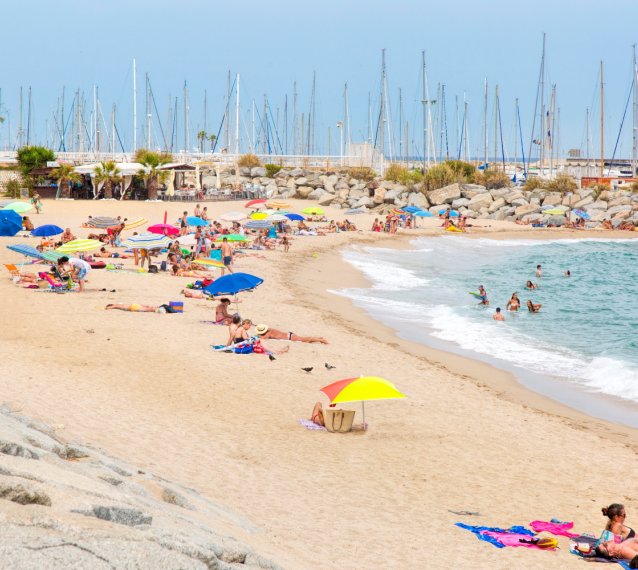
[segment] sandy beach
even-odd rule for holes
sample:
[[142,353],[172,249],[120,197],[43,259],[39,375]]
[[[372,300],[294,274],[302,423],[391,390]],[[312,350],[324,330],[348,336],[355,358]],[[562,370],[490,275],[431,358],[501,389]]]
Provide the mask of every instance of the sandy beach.
[[[510,375],[488,365],[406,341],[331,290],[365,284],[364,278],[341,258],[340,249],[354,243],[407,248],[410,237],[441,234],[437,220],[427,220],[421,229],[391,237],[368,232],[373,215],[355,219],[364,231],[295,238],[289,253],[279,250],[237,260],[235,269],[264,277],[264,283],[255,292],[239,294],[241,315],[281,330],[327,337],[329,345],[266,341],[267,346],[291,349],[273,361],[261,355],[216,354],[210,346],[226,342],[228,328],[201,322],[214,319],[214,302],[180,297],[179,291],[194,279],[137,273],[128,259],[125,272],[91,271],[86,293],[60,295],[36,292],[15,286],[4,271],[0,291],[5,302],[0,332],[2,391],[1,404],[53,426],[57,435],[67,441],[91,444],[198,491],[251,524],[234,526],[226,519],[218,521],[219,529],[252,546],[257,551],[289,569],[322,568],[579,568],[583,561],[569,554],[564,537],[556,553],[514,548],[497,549],[454,526],[454,522],[503,527],[554,518],[575,522],[574,530],[599,534],[605,523],[599,509],[613,502],[625,503],[631,527],[638,504],[630,492],[635,469],[638,438],[635,430],[587,416],[524,388]],[[370,373],[390,379],[408,398],[367,404],[368,431],[341,435],[303,429],[297,420],[308,417],[315,401],[328,402],[318,389],[334,380]],[[85,238],[89,231],[79,226],[90,215],[144,216],[151,223],[174,220],[193,203],[46,201],[43,215],[32,215],[35,224],[55,223]],[[586,232],[538,229],[482,220],[462,240],[479,234],[497,239],[515,237],[586,237]],[[106,303],[158,304],[185,300],[184,315],[104,311]],[[211,217],[243,207],[243,203],[207,203]],[[18,262],[20,257],[2,246],[0,263]],[[3,238],[2,244],[38,242],[33,238]],[[343,214],[326,207],[327,218],[342,219]],[[298,211],[309,203],[292,200],[292,211]],[[477,511],[481,516],[461,516],[450,511]]]

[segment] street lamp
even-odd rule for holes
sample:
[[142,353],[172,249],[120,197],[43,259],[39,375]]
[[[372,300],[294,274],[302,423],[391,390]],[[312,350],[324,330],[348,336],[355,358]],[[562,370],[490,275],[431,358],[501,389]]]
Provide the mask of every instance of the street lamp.
[[344,150],[343,145],[343,122],[339,120],[336,124],[336,125],[339,130],[340,136],[340,163],[342,167],[343,165]]

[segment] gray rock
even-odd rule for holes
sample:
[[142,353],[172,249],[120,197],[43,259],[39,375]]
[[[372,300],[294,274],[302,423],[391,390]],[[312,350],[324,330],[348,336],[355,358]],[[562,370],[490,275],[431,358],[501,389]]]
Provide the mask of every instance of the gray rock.
[[486,208],[486,211],[493,202],[493,198],[489,192],[484,192],[482,193],[478,193],[473,197],[469,200],[468,209],[471,209],[479,211],[483,208]]
[[543,221],[543,217],[542,214],[538,213],[533,213],[525,215],[521,218],[523,222],[528,223],[538,223]]
[[485,187],[478,185],[465,184],[461,186],[461,196],[465,198],[471,199],[477,195],[485,193],[490,194]]
[[507,197],[505,198],[506,202],[515,207],[524,206],[529,204],[529,203],[526,199],[522,197],[518,198],[515,199],[510,202],[507,202]]
[[[326,192],[323,188],[317,188],[313,190],[312,190],[308,196],[309,199],[314,200],[320,200]],[[331,197],[330,195],[331,200],[335,197],[331,195]]]
[[345,190],[349,191],[350,187],[345,180],[339,180],[334,186],[335,190],[339,191],[340,190]]
[[556,192],[551,192],[547,193],[542,202],[543,205],[556,205],[561,203],[562,201],[562,196],[560,193]]
[[518,217],[526,216],[527,215],[538,212],[541,209],[536,205],[529,204],[527,205],[523,205],[516,207],[515,211],[515,215]]
[[508,188],[498,188],[500,189],[495,189],[489,190],[490,193],[495,200],[498,198],[502,198],[511,192],[512,191]]
[[348,198],[357,200],[365,196],[368,196],[368,192],[367,190],[359,189],[352,189],[349,191]]
[[289,177],[298,178],[304,176],[305,174],[304,170],[299,168],[296,168],[288,172]]
[[545,217],[545,221],[550,225],[551,225],[559,227],[564,226],[566,222],[566,217],[561,215],[550,215],[552,216],[547,216]]
[[430,191],[426,196],[431,204],[437,205],[450,204],[456,199],[461,198],[461,189],[460,184],[456,183],[436,190]]
[[581,188],[578,192],[578,196],[582,199],[586,198],[591,196],[593,202],[593,190],[590,188]]
[[306,199],[308,198],[310,194],[314,191],[312,187],[308,186],[300,186],[296,188],[296,194],[299,198]]
[[451,203],[452,208],[457,209],[463,207],[467,207],[470,202],[471,201],[467,198],[459,198],[455,200]]
[[385,196],[386,192],[386,189],[382,187],[379,187],[374,190],[374,195],[373,199],[374,203],[378,205],[384,203]]
[[170,504],[173,504],[182,508],[189,510],[195,510],[194,506],[182,495],[173,490],[174,489],[164,488],[162,492],[162,500]]
[[267,171],[265,167],[255,167],[250,170],[250,176],[254,178],[259,177],[266,177],[267,175]]
[[51,500],[47,494],[41,491],[27,488],[20,484],[15,484],[15,485],[0,483],[0,498],[4,499],[23,505],[34,504],[46,506],[51,506]]
[[425,208],[429,206],[427,199],[424,194],[418,191],[409,192],[407,201],[408,205],[416,206],[421,208]]
[[19,444],[14,443],[10,442],[0,441],[0,453],[7,455],[32,459],[39,459],[38,454],[31,450]]
[[503,197],[498,197],[500,198],[495,199],[491,205],[490,205],[488,210],[490,215],[498,211],[504,207],[506,203]]
[[354,204],[355,209],[356,208],[363,207],[371,207],[374,205],[373,201],[369,196],[365,196],[361,198]]
[[585,211],[589,212],[593,212],[603,210],[603,211],[607,209],[608,205],[607,201],[598,200],[597,201],[584,207]]
[[594,201],[593,195],[590,194],[574,203],[572,206],[573,209],[578,209],[582,208],[587,205],[593,203]]
[[507,204],[513,204],[514,201],[517,200],[523,199],[527,204],[529,202],[523,198],[523,194],[518,190],[514,190],[505,195],[504,198]]
[[301,177],[294,179],[295,186],[303,186],[307,185],[308,181],[306,177]]
[[613,217],[620,213],[624,212],[628,213],[632,211],[632,209],[631,205],[616,205],[618,206],[614,206],[607,209],[607,213],[611,216]]
[[395,199],[396,199],[400,196],[400,192],[398,190],[394,189],[389,189],[391,190],[387,190],[385,194],[384,201],[387,204],[394,204]]
[[318,200],[318,204],[322,206],[327,206],[332,204],[335,199],[335,195],[325,192]]
[[128,526],[133,526],[148,525],[152,524],[153,517],[145,514],[140,510],[122,507],[100,506],[93,506],[92,510],[87,511],[79,510],[71,510],[74,512],[88,516],[111,522]]

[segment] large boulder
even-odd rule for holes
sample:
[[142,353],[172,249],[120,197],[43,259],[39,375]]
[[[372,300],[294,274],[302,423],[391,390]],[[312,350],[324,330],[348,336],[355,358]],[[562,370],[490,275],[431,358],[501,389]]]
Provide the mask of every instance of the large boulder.
[[468,209],[479,211],[483,208],[489,208],[493,202],[492,195],[488,192],[484,192],[475,194],[470,200],[468,205]]
[[579,200],[573,204],[572,208],[575,209],[580,209],[594,202],[593,194],[589,194],[589,195]]
[[308,185],[308,181],[306,177],[300,177],[293,180],[295,181],[296,186],[304,186]]
[[598,200],[596,202],[589,204],[588,205],[584,207],[584,210],[591,213],[592,212],[601,211],[607,210],[608,204],[606,201]]
[[548,216],[545,216],[545,220],[549,226],[550,225],[560,227],[565,225],[566,221],[566,217],[562,215],[552,215]]
[[374,193],[373,202],[378,205],[384,203],[385,193],[386,195],[386,189],[382,187],[379,187],[374,190]]
[[632,210],[632,209],[631,205],[618,205],[608,208],[607,211],[608,215],[614,217],[619,214],[621,213],[625,213],[629,214]]
[[299,168],[296,168],[288,172],[289,177],[298,178],[304,176],[305,174],[304,170]]
[[339,191],[340,190],[350,190],[350,186],[349,185],[345,180],[341,179],[334,186],[335,190]]
[[[523,198],[523,194],[518,190],[514,190],[507,193],[504,197],[504,198],[507,204],[511,204],[516,200],[521,199]],[[527,203],[527,200],[524,201]]]
[[[515,207],[524,206],[529,204],[529,203],[525,198],[521,197],[515,199],[508,203],[511,205]],[[507,196],[505,199],[507,204]]]
[[463,207],[467,207],[470,202],[471,201],[467,198],[459,198],[455,200],[451,204],[454,209],[457,209]]
[[489,190],[490,193],[494,199],[500,198],[505,196],[511,192],[512,191],[508,188],[498,188],[500,189],[495,189]]
[[456,199],[461,198],[461,188],[459,184],[455,183],[439,189],[431,191],[426,196],[431,204],[437,205],[450,204]]
[[515,209],[509,206],[501,208],[488,216],[489,219],[498,220],[505,220],[509,217],[513,216]]
[[530,224],[542,222],[543,218],[542,214],[538,213],[533,213],[522,216],[522,221],[526,223],[530,223]]
[[296,194],[299,198],[303,199],[307,199],[314,190],[312,187],[308,186],[300,186],[296,188]]
[[267,176],[267,172],[265,167],[255,167],[250,170],[250,176],[254,178],[259,177],[263,177]]
[[560,193],[556,192],[548,192],[542,201],[543,206],[550,205],[557,205],[561,203],[562,197]]
[[354,205],[355,208],[366,207],[372,207],[374,204],[372,199],[368,196],[364,196],[358,200]]
[[488,192],[486,188],[482,186],[478,185],[470,184],[464,184],[461,188],[461,196],[470,199],[479,194],[486,193]]
[[608,203],[609,207],[628,205],[632,203],[632,200],[630,196],[621,196],[608,200],[610,201]]
[[395,189],[391,189],[386,191],[384,199],[384,203],[389,204],[394,204],[396,199],[400,196],[400,191],[399,191]]
[[309,193],[308,198],[312,200],[319,200],[325,195],[323,194],[327,194],[323,188],[316,188]]
[[505,201],[503,197],[498,197],[500,198],[495,199],[492,203],[488,208],[489,214],[492,214],[496,212],[502,208],[506,205]]
[[319,205],[323,206],[327,206],[331,204],[335,199],[335,195],[330,193],[324,192],[322,196],[321,197],[317,199]]
[[429,204],[424,194],[420,192],[416,192],[412,191],[414,192],[409,193],[407,201],[408,205],[414,206],[422,208],[428,208]]
[[530,204],[526,204],[528,205],[523,205],[516,207],[515,212],[516,217],[522,217],[531,214],[539,212],[540,208],[536,205]]
[[348,196],[349,198],[357,200],[365,196],[368,196],[368,191],[363,189],[350,189]]

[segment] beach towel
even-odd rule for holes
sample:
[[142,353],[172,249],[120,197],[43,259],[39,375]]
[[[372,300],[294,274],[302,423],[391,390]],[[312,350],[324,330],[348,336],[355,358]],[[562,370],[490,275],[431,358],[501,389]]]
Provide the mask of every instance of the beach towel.
[[[499,548],[504,548],[506,545],[500,539],[493,535],[494,533],[507,534],[515,534],[528,539],[534,536],[534,532],[531,531],[522,526],[513,526],[508,529],[502,529],[497,527],[475,526],[468,525],[458,522],[454,525],[471,532],[479,539],[490,543]],[[526,544],[520,543],[521,547]]]
[[573,528],[573,522],[554,523],[535,520],[531,522],[529,526],[536,532],[548,532],[557,536],[564,536],[570,538],[579,536],[579,534],[569,532],[569,530]]
[[300,419],[299,418],[298,423],[304,427],[309,430],[320,431],[327,431],[327,429],[323,426],[319,425],[315,423],[310,420],[304,419]]
[[502,532],[486,531],[481,531],[482,536],[490,537],[496,540],[504,546],[515,547],[522,547],[546,550],[549,550],[546,548],[542,548],[533,542],[537,539],[526,534],[509,532],[509,531]]

